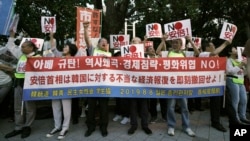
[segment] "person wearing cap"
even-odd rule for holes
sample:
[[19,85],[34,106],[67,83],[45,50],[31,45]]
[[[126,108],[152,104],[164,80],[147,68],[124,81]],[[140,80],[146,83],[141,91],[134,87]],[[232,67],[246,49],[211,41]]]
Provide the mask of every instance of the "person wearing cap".
[[[30,136],[31,132],[31,127],[30,127],[34,120],[36,115],[36,106],[35,101],[22,101],[25,73],[25,69],[26,63],[28,58],[33,57],[39,57],[40,55],[36,53],[37,49],[36,45],[33,42],[29,41],[24,41],[26,42],[22,43],[21,48],[18,48],[14,46],[7,46],[9,50],[16,58],[19,58],[16,69],[15,76],[15,84],[14,95],[15,123],[15,127],[13,131],[5,135],[5,138],[8,138],[21,134],[21,138],[25,138]],[[16,34],[12,31],[10,32],[11,36],[15,36],[12,34]],[[23,109],[24,113],[21,113]],[[24,105],[24,107],[21,106]]]
[[[70,123],[71,115],[71,110],[72,100],[71,98],[68,98],[64,99],[58,99],[52,100],[52,105],[54,121],[54,127],[46,136],[47,138],[52,137],[55,133],[60,132],[58,137],[59,141],[60,139],[64,139],[67,132],[68,132]],[[78,50],[78,49],[75,44],[67,43],[66,44],[63,49],[62,55],[66,58],[66,57],[70,57],[75,56]]]
[[[104,138],[105,137],[108,135],[107,127],[108,127],[109,118],[108,105],[109,98],[102,97],[98,97],[94,98],[93,97],[89,97],[87,100],[88,110],[87,118],[86,120],[87,128],[88,128],[86,132],[85,133],[85,137],[87,137],[91,135],[95,130],[97,122],[96,122],[95,118],[96,110],[99,109],[100,111],[100,118],[99,123],[101,134]],[[106,38],[101,38],[99,39],[97,47],[94,47],[91,42],[89,38],[88,32],[89,22],[85,22],[83,23],[84,29],[84,34],[86,45],[88,49],[88,52],[90,56],[102,56],[111,57],[112,54],[109,51],[109,45]],[[99,108],[97,108],[97,103],[99,104]]]

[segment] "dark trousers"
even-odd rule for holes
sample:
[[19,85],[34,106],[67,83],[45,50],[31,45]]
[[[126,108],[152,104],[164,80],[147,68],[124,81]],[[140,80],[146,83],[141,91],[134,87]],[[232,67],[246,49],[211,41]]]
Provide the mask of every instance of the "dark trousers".
[[163,98],[158,98],[160,99],[155,98],[151,98],[149,101],[149,110],[151,117],[157,117],[157,104],[158,100],[159,100],[161,111],[162,118],[166,120],[166,115],[167,111],[166,106],[167,108],[167,100]]
[[131,126],[138,127],[137,117],[138,115],[137,113],[139,112],[139,116],[141,119],[141,127],[143,128],[147,128],[148,126],[148,100],[144,98],[131,98],[130,100],[129,98],[130,108],[130,122]]
[[188,108],[189,110],[200,109],[202,105],[201,102],[201,98],[188,98]]
[[120,115],[124,117],[129,117],[130,115],[130,110],[129,99],[127,98],[116,98],[115,101],[116,99],[115,114]]
[[226,89],[226,95],[225,99],[226,97],[225,102],[226,102],[225,105],[226,112],[228,116],[229,120],[229,126],[230,124],[234,124],[238,122],[239,122],[237,118],[237,116],[236,112],[233,107],[232,103],[232,99],[230,94],[228,93],[228,89]]
[[88,129],[93,130],[91,129],[95,129],[96,125],[96,121],[95,119],[97,110],[99,109],[100,115],[99,126],[100,124],[100,129],[107,129],[109,118],[108,104],[109,98],[88,98],[87,101],[88,107],[88,111],[87,118],[86,122]]
[[72,119],[74,120],[78,120],[79,117],[81,113],[80,110],[81,112],[79,104],[79,98],[72,98],[72,107],[71,105],[72,111],[71,109],[72,113],[71,111]]
[[214,97],[210,97],[210,107],[211,123],[214,124],[220,124],[220,118],[221,110],[222,100],[223,96],[212,96]]

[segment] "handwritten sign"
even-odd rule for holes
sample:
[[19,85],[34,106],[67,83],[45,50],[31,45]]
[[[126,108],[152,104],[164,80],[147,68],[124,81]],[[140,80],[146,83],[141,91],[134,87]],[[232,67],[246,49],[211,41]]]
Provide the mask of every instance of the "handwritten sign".
[[38,49],[38,51],[41,51],[43,46],[44,40],[45,39],[37,38],[22,38],[22,40],[19,47],[21,47],[22,44],[26,41],[30,41],[34,43]]
[[220,37],[218,38],[225,40],[232,40],[234,37],[237,31],[237,26],[233,24],[225,22],[224,21],[223,25],[220,35]]
[[133,58],[144,58],[144,45],[142,44],[130,44],[132,45],[122,46],[121,49],[121,55],[122,57]]
[[147,24],[146,27],[146,34],[147,38],[162,38],[162,31],[161,24],[157,23],[150,23],[152,24]]
[[130,35],[110,35],[110,48],[115,49],[120,49],[121,47],[122,46],[129,45]]
[[[87,21],[90,22],[88,30],[89,34],[89,37],[92,39],[96,39],[98,40],[101,36],[101,11],[99,10],[87,8],[81,7],[77,7],[77,15],[76,32],[76,44],[78,48],[83,48],[82,51],[86,51],[83,49],[86,49],[86,43],[84,39],[84,31],[83,22]],[[87,54],[85,53],[79,53],[82,54]]]
[[189,35],[190,36],[192,36],[191,26],[191,22],[190,19],[186,19],[186,20],[177,21],[165,24],[164,25],[164,30],[167,35],[168,33],[168,37],[167,40],[170,40],[178,38],[185,37]]
[[42,33],[50,33],[51,32],[55,33],[56,31],[56,17],[54,16],[55,17],[42,16],[41,19],[41,23]]

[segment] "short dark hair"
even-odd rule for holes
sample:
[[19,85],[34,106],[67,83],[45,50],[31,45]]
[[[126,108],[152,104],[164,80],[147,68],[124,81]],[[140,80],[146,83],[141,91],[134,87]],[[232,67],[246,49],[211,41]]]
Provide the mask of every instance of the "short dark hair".
[[100,38],[98,41],[98,45],[101,41],[102,40],[108,40],[105,38]]
[[209,45],[210,42],[206,40],[203,40],[201,44],[201,48],[203,52],[204,51],[207,49],[205,48],[210,46]]
[[78,50],[77,46],[74,44],[67,42],[69,43],[65,44],[69,46],[69,52],[71,56],[75,56]]

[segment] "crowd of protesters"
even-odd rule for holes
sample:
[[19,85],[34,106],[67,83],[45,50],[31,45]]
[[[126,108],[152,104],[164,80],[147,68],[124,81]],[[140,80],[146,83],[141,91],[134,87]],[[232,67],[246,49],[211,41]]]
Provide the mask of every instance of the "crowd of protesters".
[[[9,138],[21,134],[21,138],[26,138],[30,136],[32,128],[32,124],[35,118],[37,110],[35,101],[23,101],[22,99],[25,74],[25,68],[22,68],[29,57],[42,57],[37,53],[35,44],[30,41],[26,41],[19,46],[15,44],[15,33],[11,30],[8,42],[5,46],[0,48],[7,50],[18,60],[16,64],[12,66],[6,65],[3,60],[0,63],[0,104],[4,104],[4,99],[10,99],[9,106],[14,114],[10,114],[14,121],[14,130],[6,134],[4,138]],[[149,136],[155,132],[151,130],[148,125],[158,121],[157,110],[158,102],[160,106],[162,121],[166,122],[168,129],[167,135],[174,136],[176,124],[175,113],[179,107],[182,120],[182,126],[184,132],[191,137],[195,137],[195,133],[191,128],[189,116],[191,105],[191,100],[184,98],[177,99],[173,98],[164,99],[144,98],[116,98],[116,104],[113,121],[121,120],[121,124],[125,124],[130,123],[131,127],[129,128],[127,133],[131,136],[138,128],[137,120],[139,116],[142,130]],[[229,118],[230,125],[250,125],[250,120],[247,119],[246,112],[249,108],[249,102],[247,94],[250,86],[248,82],[248,75],[250,76],[249,70],[247,70],[250,65],[249,56],[249,51],[245,50],[244,52],[248,59],[241,62],[237,61],[237,53],[235,47],[230,46],[232,40],[226,41],[216,48],[211,41],[203,41],[200,50],[196,47],[188,35],[184,40],[191,44],[194,55],[193,57],[219,57],[222,51],[227,50],[226,87],[227,88],[225,109]],[[79,102],[80,98],[51,100],[51,106],[53,110],[54,128],[44,136],[49,138],[53,136],[59,131],[58,139],[64,139],[67,133],[70,129],[70,120],[73,124],[77,124],[82,105]],[[87,130],[85,133],[85,137],[91,136],[98,124],[103,137],[108,136],[109,112],[109,98],[93,98],[89,97],[85,98],[85,106],[87,110],[86,115],[86,122]],[[157,58],[162,57],[161,51],[168,51],[168,57],[186,57],[185,52],[181,48],[183,43],[181,39],[176,39],[169,42],[170,47],[166,48],[166,41],[167,35],[164,34],[160,43],[156,50],[152,46],[147,48],[145,54],[146,58]],[[87,49],[87,53],[91,56],[96,56],[96,54],[102,54],[109,57],[113,56],[118,57],[121,55],[119,49],[112,54],[110,51],[107,39],[102,38],[98,41],[97,48],[92,44],[88,36],[88,32],[89,23],[85,22],[83,26]],[[50,50],[51,52],[43,57],[71,57],[77,55],[77,48],[75,44],[71,43],[65,43],[63,51],[59,51],[55,40],[52,33],[50,33],[48,45],[45,51]],[[223,102],[223,96],[210,97],[211,126],[219,131],[226,132],[227,130],[221,123],[220,118]],[[131,44],[144,44],[138,36],[132,39]],[[195,108],[203,112],[202,102]],[[245,48],[250,50],[249,41],[247,41]],[[7,97],[13,93],[14,97]],[[14,87],[14,91],[10,90]],[[197,100],[195,97],[191,99]],[[97,115],[99,119],[97,122]]]

